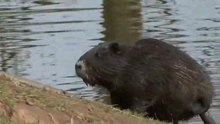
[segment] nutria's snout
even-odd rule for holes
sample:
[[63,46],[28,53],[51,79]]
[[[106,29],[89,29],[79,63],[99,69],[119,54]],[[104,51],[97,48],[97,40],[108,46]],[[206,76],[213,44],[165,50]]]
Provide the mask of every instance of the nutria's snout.
[[79,61],[75,64],[75,68],[78,75],[78,72],[80,72],[82,68],[83,64],[83,61]]
[[75,69],[77,76],[82,77],[80,78],[85,78],[86,76],[86,66],[84,61],[83,60],[79,60],[75,65]]
[[95,84],[92,82],[91,82],[87,73],[87,67],[85,61],[81,60],[77,60],[79,61],[75,64],[75,67],[76,75],[80,77],[81,79],[82,77],[82,79],[88,87],[89,84],[90,86],[94,86]]

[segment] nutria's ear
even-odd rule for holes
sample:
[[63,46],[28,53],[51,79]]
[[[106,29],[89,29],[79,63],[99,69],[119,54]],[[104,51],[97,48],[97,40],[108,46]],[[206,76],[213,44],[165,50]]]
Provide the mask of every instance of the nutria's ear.
[[113,53],[118,54],[122,53],[121,52],[121,51],[120,47],[118,43],[111,43],[109,44],[109,48]]

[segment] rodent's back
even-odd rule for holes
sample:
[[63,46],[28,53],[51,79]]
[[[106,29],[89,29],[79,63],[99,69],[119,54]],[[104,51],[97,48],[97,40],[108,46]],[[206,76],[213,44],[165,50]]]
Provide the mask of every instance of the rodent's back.
[[[212,100],[213,92],[213,88],[208,75],[202,66],[201,66],[193,59],[190,56],[173,46],[161,41],[153,39],[145,39],[137,42],[130,51],[128,59],[128,66],[122,72],[121,76],[119,76],[118,81],[124,85],[131,85],[131,87],[137,87],[137,86],[141,89],[139,94],[143,94],[147,100],[152,99],[158,99],[157,103],[163,101],[163,106],[169,109],[169,113],[175,113],[177,117],[183,119],[187,119],[193,115],[198,114],[202,112],[207,110],[210,106]],[[187,116],[182,114],[186,112],[186,111],[190,114]],[[174,110],[179,107],[180,110]]]

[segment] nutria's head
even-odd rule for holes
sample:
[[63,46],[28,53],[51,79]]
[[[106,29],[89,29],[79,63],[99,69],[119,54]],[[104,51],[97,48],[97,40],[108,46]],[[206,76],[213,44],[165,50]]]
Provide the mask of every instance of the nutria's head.
[[75,66],[76,72],[77,75],[82,78],[85,83],[90,85],[93,86],[97,84],[109,89],[113,86],[114,81],[118,75],[119,73],[127,63],[126,58],[127,54],[129,50],[129,47],[121,44],[115,43],[103,43],[96,46],[87,52],[82,56],[80,58],[77,62]]

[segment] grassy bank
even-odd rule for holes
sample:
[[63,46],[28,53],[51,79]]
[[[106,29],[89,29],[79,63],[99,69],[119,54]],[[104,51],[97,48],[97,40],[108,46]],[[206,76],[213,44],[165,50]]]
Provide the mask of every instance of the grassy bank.
[[0,77],[0,123],[3,124],[124,124],[122,123],[131,124],[162,124],[162,122],[156,121],[149,119],[143,118],[140,116],[135,115],[128,111],[121,111],[112,107],[98,102],[94,102],[86,100],[81,99],[77,97],[62,91],[41,84],[36,82],[25,79],[12,76],[1,72]]

